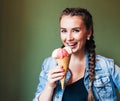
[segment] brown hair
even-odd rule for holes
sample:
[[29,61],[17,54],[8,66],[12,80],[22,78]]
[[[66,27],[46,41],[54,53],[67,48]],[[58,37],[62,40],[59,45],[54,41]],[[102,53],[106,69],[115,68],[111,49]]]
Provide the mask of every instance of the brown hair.
[[95,63],[95,54],[96,56],[95,49],[96,46],[95,45],[93,33],[94,33],[93,28],[93,24],[92,15],[86,10],[88,9],[80,8],[68,8],[64,9],[60,17],[60,21],[63,15],[78,16],[82,16],[84,22],[87,29],[88,30],[90,29],[92,32],[92,34],[89,40],[86,41],[86,48],[89,54],[88,56],[89,60],[89,75],[90,81],[89,86],[88,101],[94,101],[94,98],[92,88],[93,83],[95,75],[95,69],[94,71]]

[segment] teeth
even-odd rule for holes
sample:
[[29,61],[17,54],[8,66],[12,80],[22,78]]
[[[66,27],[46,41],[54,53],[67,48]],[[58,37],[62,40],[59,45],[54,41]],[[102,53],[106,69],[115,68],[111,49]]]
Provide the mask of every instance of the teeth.
[[77,44],[78,43],[68,43],[68,46],[73,46]]

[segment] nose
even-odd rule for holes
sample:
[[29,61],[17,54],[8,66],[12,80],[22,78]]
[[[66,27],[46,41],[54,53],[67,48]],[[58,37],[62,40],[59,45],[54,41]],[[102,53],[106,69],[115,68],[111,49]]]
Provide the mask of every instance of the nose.
[[73,40],[73,37],[72,32],[68,32],[66,40],[67,39],[69,41]]

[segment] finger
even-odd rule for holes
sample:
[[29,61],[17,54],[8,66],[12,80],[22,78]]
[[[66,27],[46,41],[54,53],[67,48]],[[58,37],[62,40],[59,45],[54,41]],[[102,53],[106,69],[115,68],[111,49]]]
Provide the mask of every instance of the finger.
[[65,70],[60,66],[56,66],[58,67],[52,68],[49,72],[49,74],[60,73],[58,72],[63,72]]
[[48,77],[48,82],[50,83],[54,83],[59,80],[63,78],[65,74],[65,72],[58,72],[60,73],[49,74]]
[[48,81],[50,85],[55,85],[55,83],[59,80],[60,80],[65,76],[61,75],[63,76],[58,76],[54,78],[53,78],[50,76],[48,76]]
[[55,78],[50,81],[55,82],[62,79],[64,76],[60,76],[60,77]]
[[65,71],[60,71],[58,72],[52,72],[54,73],[50,72],[48,74],[48,80],[54,79],[55,78],[60,77],[65,75]]
[[64,70],[63,72],[55,73],[51,75],[51,77],[52,79],[64,76],[65,74]]

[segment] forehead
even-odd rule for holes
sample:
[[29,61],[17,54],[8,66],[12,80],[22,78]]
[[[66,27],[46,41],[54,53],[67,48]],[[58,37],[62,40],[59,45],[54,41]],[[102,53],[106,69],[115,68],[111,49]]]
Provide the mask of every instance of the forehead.
[[64,28],[69,27],[77,27],[84,26],[84,22],[82,16],[75,16],[66,15],[62,16],[62,17],[60,21],[60,26]]

